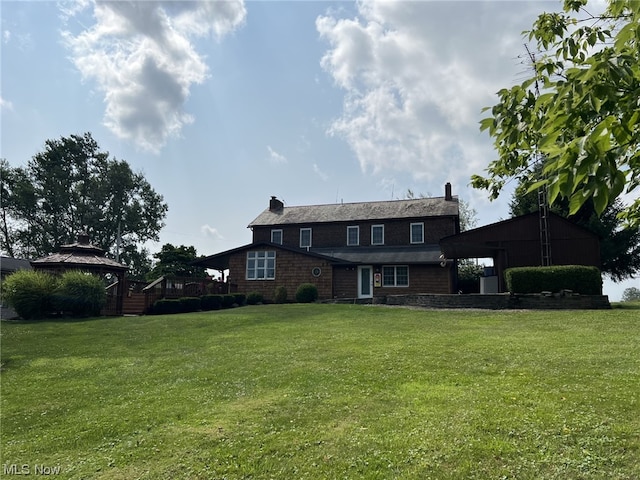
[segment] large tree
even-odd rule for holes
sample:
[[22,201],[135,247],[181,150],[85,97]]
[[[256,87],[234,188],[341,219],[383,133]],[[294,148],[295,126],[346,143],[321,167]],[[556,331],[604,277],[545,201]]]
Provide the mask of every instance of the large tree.
[[161,195],[155,192],[141,173],[134,173],[126,161],[109,158],[108,152],[102,152],[90,133],[46,141],[44,150],[30,159],[25,167],[12,168],[6,160],[0,161],[0,188],[1,192],[0,217],[0,249],[11,256],[31,258],[44,256],[58,250],[61,245],[73,242],[80,231],[88,233],[92,243],[106,250],[113,257],[119,249],[121,262],[136,268],[143,268],[146,254],[141,245],[148,240],[157,241],[168,208]]
[[[533,61],[532,76],[520,84],[498,92],[499,102],[490,109],[491,116],[481,121],[481,130],[487,130],[493,140],[499,158],[489,164],[487,176],[472,176],[472,185],[489,190],[491,198],[496,198],[506,182],[515,177],[530,178],[527,174],[535,163],[541,159],[544,163],[544,176],[530,182],[531,190],[547,183],[551,204],[559,197],[567,198],[570,213],[576,213],[587,200],[592,200],[595,212],[599,215],[622,194],[635,194],[640,186],[640,109],[637,102],[640,97],[640,2],[633,0],[610,1],[605,12],[597,17],[586,10],[586,0],[564,0],[564,13],[545,13],[539,16],[528,35],[542,54]],[[620,214],[631,228],[640,226],[640,198],[636,197]]]
[[[614,281],[621,281],[633,277],[640,272],[640,230],[635,228],[622,228],[621,221],[619,215],[623,209],[621,202],[617,200],[609,204],[601,214],[597,216],[592,199],[588,199],[577,212],[570,215],[569,201],[565,198],[557,198],[555,202],[549,207],[551,211],[570,220],[600,236],[600,244],[601,270]],[[526,182],[522,182],[515,189],[510,206],[510,213],[513,217],[538,211],[539,207],[538,191],[528,191]],[[534,168],[534,176],[543,167]]]
[[161,251],[152,256],[158,261],[147,275],[148,281],[152,281],[162,276],[169,277],[189,277],[202,278],[206,277],[206,273],[205,268],[191,264],[198,258],[195,247],[181,245],[177,247],[169,243],[161,246]]

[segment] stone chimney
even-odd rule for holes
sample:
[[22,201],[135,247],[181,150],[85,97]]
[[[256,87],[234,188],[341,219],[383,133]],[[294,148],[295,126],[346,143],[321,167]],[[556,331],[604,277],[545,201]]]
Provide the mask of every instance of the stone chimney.
[[283,209],[284,205],[280,200],[278,200],[276,196],[271,196],[271,198],[269,204],[269,211],[276,212],[277,212]]
[[447,201],[451,201],[452,199],[452,190],[451,185],[448,181],[445,185],[445,200]]

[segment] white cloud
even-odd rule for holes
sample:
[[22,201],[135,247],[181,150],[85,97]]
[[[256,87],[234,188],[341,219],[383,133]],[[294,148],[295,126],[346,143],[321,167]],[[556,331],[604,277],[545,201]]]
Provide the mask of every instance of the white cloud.
[[[239,27],[245,19],[246,11],[242,0],[218,2],[203,0],[184,2],[141,1],[133,2],[85,2],[80,6],[92,6],[96,24],[75,35],[67,31],[62,34],[72,54],[72,60],[85,80],[93,81],[104,96],[106,107],[104,122],[118,137],[130,140],[145,150],[158,152],[170,137],[178,136],[183,126],[194,121],[193,117],[183,110],[192,85],[201,83],[207,78],[209,70],[202,55],[197,52],[191,42],[192,37],[212,34],[219,38]],[[63,11],[66,16],[79,15],[76,5]]]
[[219,232],[217,229],[207,224],[201,226],[201,231],[205,236],[220,239],[224,239],[224,238]]
[[270,163],[277,164],[283,164],[287,163],[287,158],[283,155],[273,150],[271,146],[267,146],[268,153],[269,155],[268,159]]
[[357,3],[358,15],[354,18],[339,18],[335,12],[316,18],[316,28],[329,47],[320,63],[345,94],[342,113],[331,125],[328,133],[345,139],[358,159],[362,170],[377,173],[384,171],[411,172],[414,178],[438,185],[446,180],[467,185],[471,173],[481,173],[493,156],[489,138],[479,132],[478,123],[482,117],[481,108],[495,104],[495,92],[516,82],[515,75],[525,67],[518,65],[517,56],[524,51],[520,32],[529,27],[541,9],[540,4],[517,2],[393,2],[375,0]]
[[314,172],[321,180],[326,181],[329,179],[329,175],[323,172],[318,165],[314,163],[313,166],[313,170]]
[[13,106],[12,102],[0,97],[0,107],[2,110],[6,110],[13,111]]

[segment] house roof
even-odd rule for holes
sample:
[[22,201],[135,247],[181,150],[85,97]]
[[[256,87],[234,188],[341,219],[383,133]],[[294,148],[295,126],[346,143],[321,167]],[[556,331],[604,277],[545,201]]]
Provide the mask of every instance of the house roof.
[[[538,221],[539,215],[538,211],[530,213],[462,232],[457,234],[442,238],[439,243],[442,250],[447,258],[459,258],[492,257],[499,251],[507,249],[506,243],[515,239],[527,238],[533,231],[529,228],[525,228],[526,225],[535,225],[535,239],[539,239]],[[552,241],[558,234],[557,227],[564,224],[563,235],[566,235],[566,229],[570,230],[575,238],[597,238],[597,235],[585,228],[552,212],[548,212],[549,219],[553,225],[551,229],[551,237]]]
[[2,256],[0,259],[0,271],[7,273],[11,273],[20,270],[24,269],[31,270],[31,265],[29,260],[23,259],[17,259],[15,258]]
[[360,264],[438,264],[443,260],[440,258],[441,252],[439,245],[425,245],[423,246],[355,247],[329,248],[321,248],[311,249],[311,252],[318,253],[331,258],[345,262]]
[[79,234],[77,242],[61,246],[59,252],[30,262],[34,267],[41,268],[79,268],[79,267],[91,269],[127,270],[128,267],[104,256],[104,250],[96,246],[89,243],[89,237],[85,234]]
[[316,257],[335,264],[438,264],[442,261],[440,257],[441,251],[438,245],[409,246],[387,247],[382,246],[374,247],[313,248],[309,250],[291,247],[265,242],[250,244],[196,260],[191,264],[218,270],[225,270],[229,268],[229,261],[232,255],[257,248],[268,247],[292,252],[300,255]]
[[264,247],[271,247],[276,249],[290,251],[302,255],[311,256],[334,262],[337,260],[322,254],[304,249],[287,247],[283,245],[266,242],[258,242],[245,245],[216,254],[201,258],[191,262],[191,264],[213,269],[218,270],[225,270],[229,268],[229,261],[232,255],[241,252]]
[[442,197],[424,198],[404,200],[317,205],[305,206],[285,206],[279,209],[267,209],[249,224],[249,227],[277,225],[305,224],[335,222],[344,222],[374,220],[418,218],[440,216],[459,216],[459,210],[458,199],[455,195],[450,201]]

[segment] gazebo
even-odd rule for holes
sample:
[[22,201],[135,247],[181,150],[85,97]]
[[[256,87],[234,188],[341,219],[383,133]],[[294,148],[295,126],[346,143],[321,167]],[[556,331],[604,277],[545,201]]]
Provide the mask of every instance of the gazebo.
[[109,282],[107,289],[107,304],[103,312],[108,315],[122,315],[126,273],[129,267],[105,257],[104,250],[90,243],[89,237],[85,232],[77,236],[77,242],[61,246],[59,252],[30,262],[35,270],[44,270],[58,274],[68,270],[79,270],[93,274],[105,279]]

